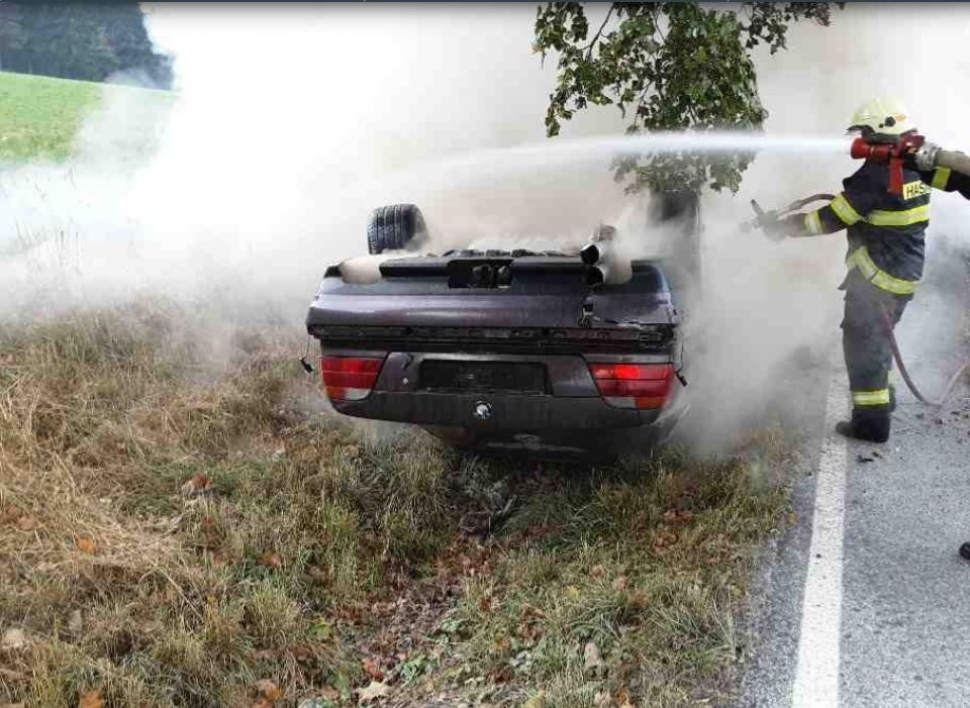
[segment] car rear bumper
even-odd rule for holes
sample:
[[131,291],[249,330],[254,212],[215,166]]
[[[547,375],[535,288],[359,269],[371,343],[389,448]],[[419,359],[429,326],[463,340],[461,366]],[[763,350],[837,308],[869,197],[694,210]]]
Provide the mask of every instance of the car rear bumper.
[[[590,373],[589,362],[603,359],[602,355],[585,356],[538,354],[529,355],[448,353],[389,352],[373,391],[361,400],[334,400],[331,405],[339,412],[351,416],[423,425],[461,428],[481,433],[493,431],[599,430],[649,425],[674,412],[677,396],[673,396],[664,408],[650,409],[621,408],[606,401],[601,395]],[[544,393],[488,390],[460,391],[427,390],[422,383],[422,365],[427,362],[495,362],[541,364],[547,373],[548,383]],[[665,363],[670,360],[664,355],[639,354],[626,356],[611,356],[606,360],[648,363]],[[384,356],[386,352],[353,350],[325,349],[324,353],[329,355]]]
[[399,393],[374,391],[364,401],[336,401],[332,404],[337,411],[353,416],[411,423],[421,425],[453,426],[483,431],[496,430],[603,429],[641,426],[653,423],[660,415],[661,409],[639,410],[618,408],[610,405],[598,397],[571,397],[515,395],[471,394],[419,392]]

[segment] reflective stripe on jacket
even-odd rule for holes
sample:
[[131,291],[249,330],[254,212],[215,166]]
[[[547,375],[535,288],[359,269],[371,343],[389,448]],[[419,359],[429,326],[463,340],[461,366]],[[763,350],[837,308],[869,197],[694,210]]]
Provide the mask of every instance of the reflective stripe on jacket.
[[928,225],[931,185],[946,188],[949,175],[923,173],[904,168],[904,184],[901,195],[888,193],[890,175],[888,166],[866,162],[857,172],[843,181],[844,190],[828,205],[805,216],[804,229],[811,234],[831,233],[846,228],[849,244],[847,264],[852,268],[858,268],[870,282],[894,294],[911,294],[922,277],[925,251],[925,230]]

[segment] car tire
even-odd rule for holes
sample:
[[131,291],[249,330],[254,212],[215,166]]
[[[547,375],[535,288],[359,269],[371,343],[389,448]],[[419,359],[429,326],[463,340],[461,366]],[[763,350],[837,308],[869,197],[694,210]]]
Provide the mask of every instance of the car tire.
[[396,204],[377,208],[372,212],[367,231],[368,249],[370,254],[380,254],[386,251],[412,249],[421,245],[427,236],[427,231],[423,216],[419,208],[412,204]]

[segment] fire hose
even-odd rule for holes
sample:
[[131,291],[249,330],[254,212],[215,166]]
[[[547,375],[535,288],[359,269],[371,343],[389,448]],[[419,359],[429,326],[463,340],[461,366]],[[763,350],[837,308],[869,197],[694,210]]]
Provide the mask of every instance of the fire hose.
[[884,307],[880,304],[880,315],[893,355],[901,376],[907,387],[920,402],[928,406],[939,407],[943,406],[959,379],[970,366],[970,360],[964,362],[952,375],[939,398],[931,401],[922,394],[909,374],[901,354],[894,332],[894,326],[888,313]]
[[[891,348],[893,358],[907,387],[920,402],[927,406],[942,407],[962,375],[970,368],[970,360],[964,362],[950,378],[942,393],[938,399],[930,399],[923,395],[911,377],[903,359],[894,331],[894,326],[888,312],[880,304],[880,317]],[[746,232],[756,228],[763,228],[773,222],[783,218],[816,201],[830,202],[836,196],[829,194],[816,194],[793,202],[782,209],[766,211],[753,199],[751,204],[756,216],[754,220],[741,225],[741,231]],[[970,169],[970,159],[962,153],[955,153],[968,159],[967,169]]]

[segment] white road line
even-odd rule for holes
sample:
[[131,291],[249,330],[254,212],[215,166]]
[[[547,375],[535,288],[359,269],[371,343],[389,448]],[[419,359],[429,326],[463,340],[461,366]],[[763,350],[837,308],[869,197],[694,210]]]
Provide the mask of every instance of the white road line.
[[829,388],[826,406],[825,423],[826,429],[817,474],[812,536],[804,594],[796,671],[792,697],[792,708],[837,708],[839,704],[839,684],[845,483],[848,457],[846,440],[834,432],[835,423],[848,415],[848,396],[844,383],[845,370],[837,370]]

